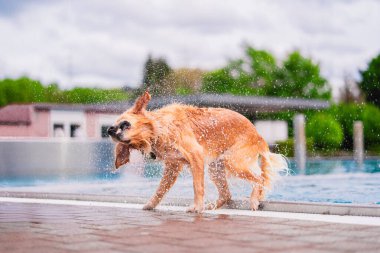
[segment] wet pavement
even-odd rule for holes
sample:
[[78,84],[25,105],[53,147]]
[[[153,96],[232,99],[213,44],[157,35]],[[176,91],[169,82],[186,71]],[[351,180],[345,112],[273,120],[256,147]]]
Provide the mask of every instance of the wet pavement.
[[168,211],[146,211],[117,207],[81,206],[27,203],[0,202],[0,252],[150,252],[232,252],[380,252],[380,226],[355,225],[276,218],[203,214],[199,215]]

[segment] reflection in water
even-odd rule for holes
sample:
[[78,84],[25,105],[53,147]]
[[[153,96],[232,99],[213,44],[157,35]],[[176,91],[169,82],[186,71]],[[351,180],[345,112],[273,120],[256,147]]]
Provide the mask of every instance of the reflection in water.
[[[353,160],[319,160],[317,161],[309,161],[305,176],[297,174],[297,170],[293,169],[292,176],[284,177],[278,182],[273,190],[268,195],[268,200],[277,200],[338,203],[351,203],[380,204],[380,160],[366,160],[361,171],[357,169]],[[112,173],[108,170],[91,177],[85,174],[63,179],[51,178],[36,178],[0,179],[0,191],[23,191],[92,194],[149,197],[153,194],[157,187],[161,177],[162,166],[159,162],[150,163],[135,165],[131,164],[123,168],[117,173]],[[166,197],[193,199],[193,193],[192,176],[186,168]],[[251,192],[251,185],[245,181],[239,179],[231,178],[229,184],[234,199],[241,199],[248,198]],[[217,197],[217,191],[208,177],[208,173],[205,173],[206,177],[206,201],[214,201]]]
[[292,171],[292,174],[302,174],[306,175],[325,174],[353,173],[363,172],[366,173],[375,173],[380,172],[380,160],[376,159],[369,160],[365,160],[363,164],[359,167],[354,160],[334,160],[330,159],[328,160],[308,160],[306,164],[306,168],[305,172],[298,170],[296,165],[294,161],[290,161],[290,167]]

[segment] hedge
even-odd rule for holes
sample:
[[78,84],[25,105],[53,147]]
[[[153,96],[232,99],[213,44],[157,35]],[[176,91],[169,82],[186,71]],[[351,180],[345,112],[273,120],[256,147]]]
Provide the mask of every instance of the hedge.
[[324,113],[318,113],[314,115],[308,121],[306,127],[306,134],[308,138],[312,138],[314,142],[314,146],[319,150],[326,151],[331,151],[336,150],[340,148],[344,137],[342,128],[339,122],[332,116],[328,114]]

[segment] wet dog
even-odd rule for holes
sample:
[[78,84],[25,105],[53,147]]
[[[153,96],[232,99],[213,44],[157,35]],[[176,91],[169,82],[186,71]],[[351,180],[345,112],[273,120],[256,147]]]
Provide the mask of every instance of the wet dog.
[[[156,157],[164,162],[163,176],[156,192],[144,207],[145,211],[154,209],[173,185],[184,166],[188,165],[192,174],[194,191],[194,205],[187,211],[200,213],[205,209],[214,209],[219,208],[232,199],[227,182],[227,175],[232,175],[252,182],[253,188],[250,198],[251,210],[258,210],[259,202],[265,198],[265,191],[269,189],[274,178],[280,171],[288,168],[286,160],[282,155],[271,153],[266,142],[257,132],[254,126],[247,118],[236,112],[221,108],[200,108],[188,105],[172,104],[154,111],[147,111],[146,108],[151,98],[150,93],[146,92],[137,99],[133,107],[124,112],[108,130],[109,135],[116,143],[116,157],[115,164],[117,168],[129,161],[130,149],[136,149],[146,154],[153,153]],[[205,164],[208,168],[209,174],[219,193],[219,197],[217,201],[204,206],[204,172]]]

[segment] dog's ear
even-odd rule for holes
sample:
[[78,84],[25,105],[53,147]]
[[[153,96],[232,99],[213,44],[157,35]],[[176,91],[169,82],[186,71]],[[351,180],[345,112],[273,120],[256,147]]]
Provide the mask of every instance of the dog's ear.
[[120,166],[121,166],[129,162],[130,153],[130,149],[129,146],[121,143],[117,143],[115,149],[115,166],[117,170]]
[[136,114],[140,113],[144,110],[145,110],[151,98],[151,96],[148,91],[145,91],[144,94],[139,97],[136,101],[132,109],[132,112]]

